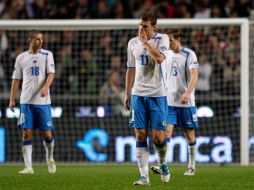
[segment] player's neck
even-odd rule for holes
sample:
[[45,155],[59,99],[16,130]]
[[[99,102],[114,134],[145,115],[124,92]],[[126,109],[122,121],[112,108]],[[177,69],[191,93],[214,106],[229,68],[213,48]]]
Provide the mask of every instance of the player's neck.
[[149,40],[153,38],[156,34],[156,32],[154,32],[152,33],[147,35],[147,40]]
[[176,47],[174,51],[175,52],[177,53],[181,51],[182,47],[181,45],[180,45]]
[[29,53],[33,54],[37,54],[38,53],[40,49],[34,49],[30,47],[29,49]]

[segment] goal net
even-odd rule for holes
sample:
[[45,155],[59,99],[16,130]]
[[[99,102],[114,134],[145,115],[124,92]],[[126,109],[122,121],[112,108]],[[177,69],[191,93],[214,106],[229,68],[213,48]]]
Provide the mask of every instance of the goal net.
[[[55,138],[55,161],[64,162],[135,162],[135,139],[132,131],[128,126],[129,113],[123,106],[126,65],[127,56],[126,51],[128,40],[137,35],[138,20],[111,20],[67,21],[45,21],[1,21],[0,42],[0,131],[0,162],[22,162],[21,143],[21,131],[17,129],[16,124],[19,111],[18,105],[13,113],[8,108],[8,101],[11,82],[11,78],[16,56],[23,51],[27,51],[28,45],[27,40],[29,31],[35,29],[42,31],[44,35],[44,43],[43,48],[53,52],[56,66],[55,80],[51,88],[52,110],[55,128],[54,132]],[[225,20],[158,20],[158,31],[163,33],[172,28],[180,28],[183,34],[183,45],[195,51],[200,64],[199,77],[196,90],[196,97],[199,121],[200,126],[196,132],[197,136],[197,163],[241,163],[245,165],[254,161],[253,147],[254,143],[253,130],[249,129],[249,122],[252,123],[249,114],[249,106],[253,100],[249,99],[249,52],[249,22],[244,19],[235,19]],[[187,163],[187,144],[181,131],[176,129],[171,140],[171,150],[169,156],[169,162]],[[33,141],[34,146],[33,157],[34,162],[43,162],[45,157],[41,139],[36,129]],[[151,151],[150,162],[156,161],[156,156],[151,145]],[[253,48],[253,35],[250,44]],[[253,24],[250,28],[253,34]],[[250,74],[254,72],[251,66]],[[254,82],[250,80],[251,88]]]

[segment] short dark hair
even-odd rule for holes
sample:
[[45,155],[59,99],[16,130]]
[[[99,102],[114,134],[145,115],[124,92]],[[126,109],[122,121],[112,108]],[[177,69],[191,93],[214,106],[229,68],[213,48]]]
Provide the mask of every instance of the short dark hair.
[[29,32],[28,39],[29,41],[34,38],[37,34],[42,34],[42,32],[37,30],[33,30]]
[[167,32],[168,35],[171,34],[173,35],[174,39],[182,38],[182,35],[180,30],[175,28],[171,28],[173,29],[169,29]]
[[142,20],[145,21],[150,21],[152,26],[156,25],[157,23],[157,19],[153,12],[149,11],[146,11],[146,13],[145,11],[141,17]]

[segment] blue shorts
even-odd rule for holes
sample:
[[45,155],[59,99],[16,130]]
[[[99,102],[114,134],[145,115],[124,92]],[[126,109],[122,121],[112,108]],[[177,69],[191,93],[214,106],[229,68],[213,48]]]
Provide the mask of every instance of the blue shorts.
[[52,120],[51,107],[50,105],[37,105],[25,104],[21,104],[20,107],[20,115],[18,121],[18,126],[23,129],[29,129],[38,128],[41,130],[45,131],[52,130],[54,129]]
[[167,124],[171,124],[175,126],[175,127],[184,128],[189,128],[189,129],[193,128],[197,128],[198,126],[197,112],[196,107],[178,107],[168,106],[168,113],[167,120]]
[[150,123],[151,128],[155,130],[165,130],[166,128],[167,112],[167,100],[166,96],[164,97],[145,97],[133,95],[131,97],[131,109],[129,126],[133,128],[142,129],[147,129]]

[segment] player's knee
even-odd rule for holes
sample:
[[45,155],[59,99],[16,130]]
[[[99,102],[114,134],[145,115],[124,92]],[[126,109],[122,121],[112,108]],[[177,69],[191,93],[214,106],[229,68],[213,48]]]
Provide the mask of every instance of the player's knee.
[[53,138],[52,132],[50,131],[43,131],[42,133],[41,131],[41,136],[45,139],[49,139]]
[[165,136],[154,136],[153,140],[154,144],[160,144],[164,143],[165,139]]
[[187,139],[189,143],[193,143],[196,139],[194,129],[185,129],[184,132],[185,136]]
[[27,130],[23,131],[22,135],[22,139],[23,141],[27,141],[32,140],[32,132],[30,131],[25,131]]
[[136,134],[136,140],[142,142],[146,141],[147,139],[146,135],[142,134]]
[[138,141],[143,142],[147,140],[147,135],[145,130],[135,130],[135,134],[137,142]]

